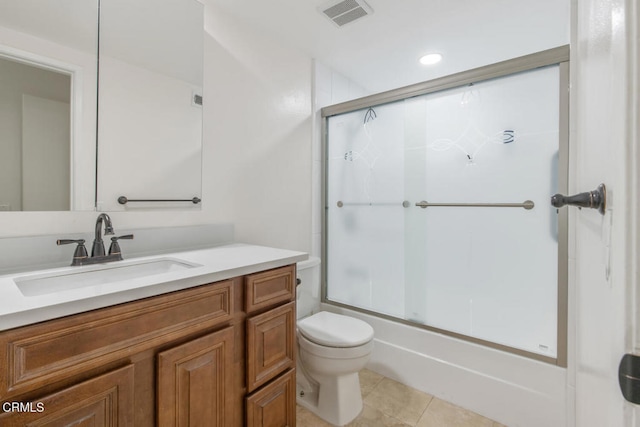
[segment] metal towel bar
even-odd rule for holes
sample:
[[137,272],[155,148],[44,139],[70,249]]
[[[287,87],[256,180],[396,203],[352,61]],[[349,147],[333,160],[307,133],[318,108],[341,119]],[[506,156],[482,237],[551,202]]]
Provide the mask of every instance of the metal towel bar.
[[121,196],[117,199],[120,204],[124,205],[129,202],[192,202],[193,204],[197,204],[201,202],[201,199],[197,197],[190,199],[129,199],[125,196]]

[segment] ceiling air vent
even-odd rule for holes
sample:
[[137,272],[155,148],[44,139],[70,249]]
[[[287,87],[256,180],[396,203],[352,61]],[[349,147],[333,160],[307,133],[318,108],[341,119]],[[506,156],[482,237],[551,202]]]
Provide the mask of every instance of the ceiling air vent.
[[336,26],[341,27],[358,19],[373,13],[373,9],[362,0],[344,0],[336,1],[334,0],[319,7],[318,10],[333,22]]

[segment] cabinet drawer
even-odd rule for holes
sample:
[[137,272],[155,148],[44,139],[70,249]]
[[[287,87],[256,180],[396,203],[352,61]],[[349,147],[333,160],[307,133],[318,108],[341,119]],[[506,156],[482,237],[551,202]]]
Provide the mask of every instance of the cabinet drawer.
[[6,361],[6,369],[0,369],[0,399],[9,395],[17,395],[57,381],[71,377],[139,352],[156,347],[168,342],[231,320],[232,316],[232,280],[199,287],[130,303],[93,311],[0,333],[0,360]]
[[247,397],[246,411],[247,427],[262,427],[267,426],[290,427],[295,427],[296,419],[295,390],[295,369],[291,369],[276,380]]
[[295,285],[295,264],[284,267],[246,276],[245,279],[245,288],[246,302],[245,309],[248,314],[253,312],[280,304],[294,299]]
[[86,381],[42,398],[31,401],[34,412],[0,412],[0,425],[8,427],[36,426],[47,427],[94,425],[108,427],[134,427],[134,369],[131,364],[125,367]]
[[247,319],[247,388],[249,393],[288,369],[295,367],[295,308],[294,301],[267,312]]

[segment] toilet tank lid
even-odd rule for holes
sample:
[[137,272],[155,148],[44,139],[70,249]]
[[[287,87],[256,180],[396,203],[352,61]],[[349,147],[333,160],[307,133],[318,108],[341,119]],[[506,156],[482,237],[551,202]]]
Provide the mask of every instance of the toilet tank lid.
[[307,260],[301,261],[296,263],[297,270],[302,270],[314,267],[321,264],[321,259],[317,257],[310,256]]
[[365,344],[373,339],[374,332],[372,327],[367,323],[359,319],[329,312],[322,311],[313,315],[298,321],[298,329],[303,336],[311,341],[321,345],[332,347],[355,347]]

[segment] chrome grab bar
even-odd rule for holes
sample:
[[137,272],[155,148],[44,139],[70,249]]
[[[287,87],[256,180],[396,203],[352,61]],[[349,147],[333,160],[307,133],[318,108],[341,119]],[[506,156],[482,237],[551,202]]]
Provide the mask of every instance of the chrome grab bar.
[[512,207],[523,208],[527,210],[533,209],[535,205],[533,201],[527,200],[522,203],[431,203],[426,201],[422,201],[415,204],[415,205],[424,209],[428,207]]

